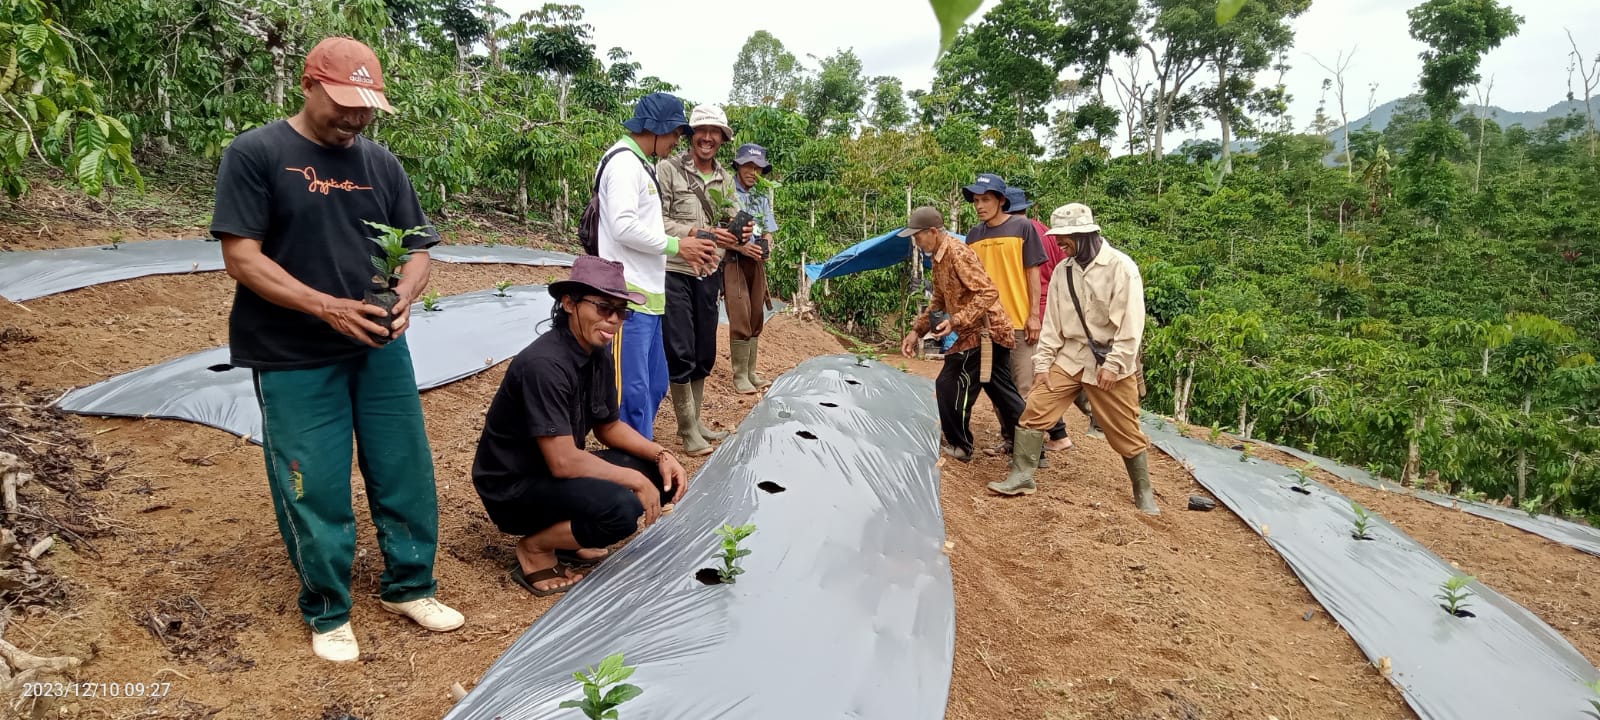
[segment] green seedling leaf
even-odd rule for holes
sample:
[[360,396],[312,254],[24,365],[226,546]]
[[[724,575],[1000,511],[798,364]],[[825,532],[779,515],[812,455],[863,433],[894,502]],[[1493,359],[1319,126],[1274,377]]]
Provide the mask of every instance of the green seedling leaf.
[[638,697],[643,693],[642,689],[634,685],[628,684],[614,686],[604,697],[602,701],[611,706],[618,705]]
[[948,51],[966,20],[981,6],[981,0],[930,0],[931,6],[940,24],[940,55]]
[[1227,24],[1241,11],[1245,4],[1246,0],[1219,0],[1216,9],[1216,20],[1218,25],[1223,25]]

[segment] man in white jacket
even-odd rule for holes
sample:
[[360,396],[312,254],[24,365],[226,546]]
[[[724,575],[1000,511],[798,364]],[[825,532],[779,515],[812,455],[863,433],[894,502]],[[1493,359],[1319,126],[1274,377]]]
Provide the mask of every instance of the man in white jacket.
[[1075,202],[1054,211],[1049,234],[1067,256],[1052,276],[1040,340],[1034,359],[1034,381],[1015,434],[1012,471],[1004,481],[988,484],[989,490],[1006,495],[1026,495],[1036,491],[1034,476],[1045,434],[1082,391],[1086,392],[1109,445],[1123,457],[1138,508],[1148,514],[1160,514],[1149,481],[1147,451],[1150,442],[1139,427],[1142,371],[1139,358],[1146,316],[1141,275],[1134,260],[1105,242],[1089,207]]
[[665,230],[658,183],[651,162],[670,155],[689,129],[682,100],[670,94],[657,92],[644,97],[636,104],[634,117],[622,124],[630,133],[605,152],[599,170],[599,220],[596,234],[599,256],[622,263],[628,290],[645,296],[644,304],[629,303],[629,313],[619,333],[610,339],[617,374],[621,420],[648,439],[653,439],[655,416],[667,392],[669,381],[662,335],[667,257],[677,255],[690,264],[714,265],[717,257],[715,244],[707,239],[670,237]]

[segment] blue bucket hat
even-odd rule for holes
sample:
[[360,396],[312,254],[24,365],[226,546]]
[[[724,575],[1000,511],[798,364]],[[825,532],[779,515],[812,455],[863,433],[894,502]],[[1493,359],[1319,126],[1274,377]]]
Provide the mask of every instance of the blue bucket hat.
[[662,92],[656,92],[645,96],[639,100],[634,109],[634,117],[624,122],[624,127],[633,133],[651,133],[657,135],[666,135],[678,130],[687,135],[690,131],[682,100],[671,94]]
[[1004,194],[1006,200],[1005,209],[1011,211],[1023,211],[1031,207],[1033,203],[1027,199],[1025,192],[1020,188],[1012,186],[1007,188]]
[[767,159],[767,152],[765,148],[755,143],[747,143],[740,146],[735,154],[734,165],[754,164],[762,170],[763,174],[769,173],[772,168],[771,164]]
[[1006,209],[1010,206],[1005,194],[1008,188],[1005,181],[998,175],[990,173],[983,173],[978,175],[975,183],[967,186],[962,189],[964,197],[968,202],[972,202],[976,195],[987,193],[994,193],[1002,197],[1002,209]]

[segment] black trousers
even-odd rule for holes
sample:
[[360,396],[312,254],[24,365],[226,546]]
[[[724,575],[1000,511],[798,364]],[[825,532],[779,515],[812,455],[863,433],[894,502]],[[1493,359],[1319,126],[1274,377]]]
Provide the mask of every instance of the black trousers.
[[663,331],[668,373],[672,384],[686,384],[708,377],[714,367],[719,316],[718,303],[723,281],[720,272],[703,279],[670,271],[666,273]]
[[[614,482],[593,478],[529,478],[516,498],[500,501],[483,500],[487,513],[501,532],[529,537],[563,521],[571,521],[574,538],[585,548],[603,548],[625,539],[635,532],[643,512],[642,503],[633,492]],[[634,457],[622,451],[608,449],[594,453],[601,459],[614,465],[638,471],[659,488],[665,483],[655,462]],[[663,504],[671,502],[671,494],[663,491],[660,498]]]
[[1025,404],[1016,387],[1010,369],[1010,349],[997,344],[993,346],[990,383],[980,383],[981,350],[977,347],[964,352],[945,355],[943,367],[936,381],[936,393],[942,428],[946,440],[951,446],[969,452],[974,451],[974,443],[970,428],[970,417],[980,389],[986,392],[994,405],[1006,442],[1011,441]]

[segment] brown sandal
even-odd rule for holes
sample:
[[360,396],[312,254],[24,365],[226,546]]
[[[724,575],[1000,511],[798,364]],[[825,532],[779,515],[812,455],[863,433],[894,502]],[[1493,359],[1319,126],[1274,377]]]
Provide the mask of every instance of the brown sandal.
[[542,590],[535,587],[535,583],[557,578],[570,578],[569,569],[565,564],[559,562],[552,567],[529,574],[523,572],[519,563],[513,564],[511,568],[511,576],[514,582],[536,596],[543,597],[564,592],[572,587],[572,583],[556,588]]

